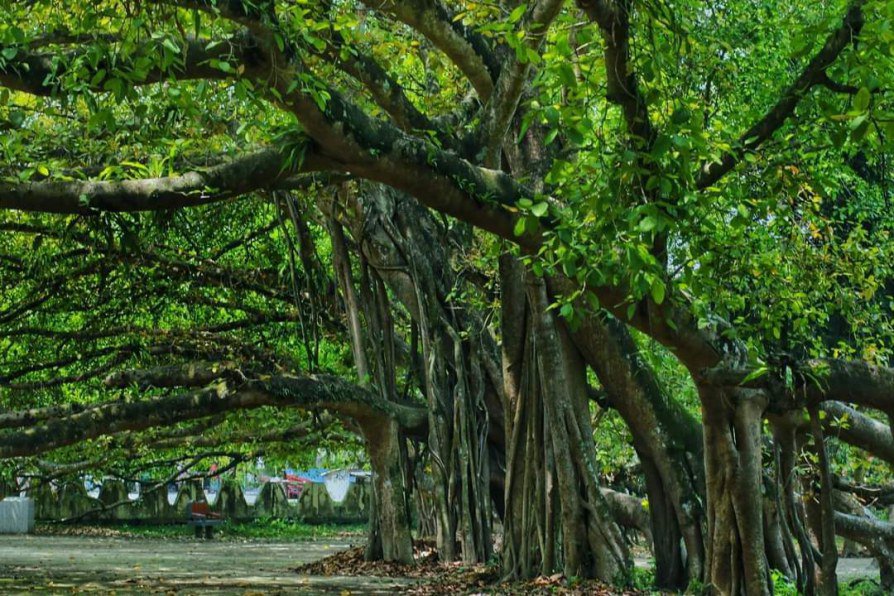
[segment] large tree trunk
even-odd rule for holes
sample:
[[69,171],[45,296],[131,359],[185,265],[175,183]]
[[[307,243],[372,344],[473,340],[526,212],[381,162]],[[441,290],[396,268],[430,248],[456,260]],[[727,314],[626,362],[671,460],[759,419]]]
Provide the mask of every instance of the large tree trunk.
[[818,537],[821,553],[821,563],[818,569],[817,580],[817,594],[824,596],[835,596],[838,592],[837,570],[838,556],[835,529],[831,473],[830,464],[818,408],[810,407],[809,412],[811,422],[812,450],[815,457],[815,472],[808,496],[807,507],[814,529],[814,535]]
[[503,283],[503,311],[504,359],[507,432],[510,442],[507,453],[506,512],[504,519],[504,569],[511,577],[527,577],[561,568],[568,577],[594,577],[607,581],[616,581],[628,572],[629,560],[622,536],[597,483],[595,450],[587,400],[585,364],[551,309],[543,283],[525,284],[526,273],[518,262],[510,257],[501,259]]
[[367,444],[373,473],[373,489],[369,535],[366,553],[367,560],[383,560],[409,564],[414,563],[407,488],[404,476],[405,464],[401,445],[402,439],[399,427],[394,421],[383,423],[360,424]]
[[[463,305],[455,304],[451,292],[459,286],[444,247],[450,245],[444,231],[426,210],[407,197],[383,187],[365,185],[349,206],[355,217],[352,228],[362,261],[388,288],[411,316],[418,331],[420,355],[410,353],[411,367],[428,402],[429,418],[428,457],[434,482],[433,491],[437,524],[437,542],[441,558],[449,562],[461,556],[465,562],[486,562],[492,553],[491,525],[492,505],[490,478],[491,445],[496,441],[502,446],[500,398],[496,392],[501,383],[496,362],[496,347],[481,322]],[[492,419],[497,421],[497,433],[492,432]]]
[[769,417],[773,431],[773,438],[776,455],[776,486],[781,495],[779,500],[784,523],[780,525],[783,530],[788,529],[789,535],[787,549],[794,552],[794,541],[798,544],[800,556],[789,551],[788,558],[795,574],[797,585],[802,592],[811,594],[815,592],[815,560],[818,556],[812,543],[807,528],[807,522],[804,504],[797,490],[799,476],[796,467],[796,459],[800,450],[797,437],[797,422],[792,418],[799,417],[799,413],[792,412],[785,415]]
[[701,505],[705,495],[702,447],[702,430],[698,422],[662,388],[649,365],[643,360],[627,328],[608,314],[588,316],[577,328],[573,336],[576,345],[603,385],[610,406],[616,409],[627,425],[633,437],[633,445],[642,464],[650,506],[657,586],[666,589],[684,589],[691,579],[701,580],[704,567],[704,512]]
[[770,494],[763,497],[763,514],[765,549],[767,556],[769,567],[777,570],[793,581],[797,581],[797,574],[791,563],[790,557],[795,554],[790,550],[790,544],[787,540],[785,521],[781,514],[777,499],[774,495],[776,487],[769,487]]
[[761,445],[762,417],[767,401],[763,393],[746,390],[726,390],[700,385],[699,392],[702,405],[704,427],[706,484],[709,541],[707,551],[708,585],[713,592],[725,595],[761,595],[770,593],[770,583],[764,547],[761,484]]
[[[414,562],[407,491],[404,475],[406,460],[399,426],[392,421],[385,422],[357,420],[366,442],[373,474],[373,489],[370,500],[366,559],[392,561],[410,564]],[[362,303],[354,284],[346,242],[340,223],[333,217],[330,222],[329,230],[333,245],[333,263],[339,286],[343,293],[356,370],[361,384],[368,387],[371,380],[370,364],[366,354],[369,344],[373,343],[374,362],[379,394],[386,400],[394,398],[394,361],[382,355],[390,350],[383,344],[388,343],[393,351],[393,344],[381,315],[381,303],[368,287],[369,280],[365,278]],[[365,313],[368,333],[364,333],[360,321],[360,312]]]

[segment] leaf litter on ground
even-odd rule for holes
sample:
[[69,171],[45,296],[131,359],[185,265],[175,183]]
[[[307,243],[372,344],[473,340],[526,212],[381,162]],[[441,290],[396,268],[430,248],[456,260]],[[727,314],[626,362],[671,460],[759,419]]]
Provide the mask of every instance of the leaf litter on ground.
[[607,595],[638,596],[648,593],[636,590],[621,590],[594,580],[569,580],[561,573],[548,576],[542,576],[526,581],[502,582],[499,567],[492,565],[471,565],[460,562],[448,563],[440,562],[436,548],[429,541],[418,541],[414,543],[414,565],[392,562],[365,560],[365,550],[362,546],[350,548],[314,562],[297,567],[293,570],[301,575],[387,577],[416,579],[421,581],[404,592],[417,596],[432,596],[440,594],[546,594],[609,596]]

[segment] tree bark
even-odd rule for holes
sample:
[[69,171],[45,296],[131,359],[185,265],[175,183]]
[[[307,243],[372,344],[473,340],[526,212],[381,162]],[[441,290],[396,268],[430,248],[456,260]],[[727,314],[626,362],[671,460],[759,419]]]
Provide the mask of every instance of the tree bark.
[[706,558],[708,586],[715,593],[725,595],[763,595],[771,592],[764,548],[761,485],[761,452],[760,445],[762,416],[767,400],[761,393],[744,390],[721,390],[703,385],[698,387],[702,406],[704,427],[707,513],[709,539]]
[[809,410],[813,440],[812,448],[816,456],[817,477],[812,483],[812,490],[808,494],[811,500],[810,509],[814,510],[822,558],[817,579],[817,594],[824,596],[835,596],[838,592],[837,572],[838,554],[835,539],[835,527],[830,464],[818,408],[812,406]]
[[351,205],[354,215],[353,234],[363,260],[389,288],[413,319],[420,339],[421,364],[415,372],[428,403],[429,421],[428,451],[434,484],[439,555],[443,560],[452,561],[461,555],[465,562],[487,562],[492,552],[491,524],[492,508],[489,465],[492,451],[503,451],[500,423],[493,432],[492,418],[499,423],[502,413],[496,389],[501,381],[493,377],[496,370],[496,346],[482,323],[466,305],[457,303],[451,294],[459,285],[444,247],[449,245],[443,230],[428,212],[410,199],[392,190],[374,185],[363,185]]
[[414,562],[407,491],[404,475],[405,468],[401,447],[402,438],[399,426],[390,421],[383,424],[360,425],[368,447],[373,474],[375,524],[370,527],[370,539],[366,553],[368,558],[410,564]]
[[[621,533],[597,484],[596,462],[586,394],[585,364],[550,309],[545,286],[541,283],[527,283],[524,268],[511,257],[501,259],[504,298],[504,368],[506,372],[507,434],[510,438],[507,462],[504,568],[509,576],[520,577],[562,569],[567,577],[594,577],[607,581],[616,581],[628,572],[629,560]],[[528,538],[537,535],[539,544],[533,544]]]
[[[364,424],[359,425],[366,441],[373,473],[373,488],[369,510],[368,539],[365,554],[366,560],[383,560],[410,564],[414,563],[409,510],[404,474],[406,467],[403,445],[404,440],[400,427],[392,424]],[[382,342],[387,342],[378,310],[379,305],[367,290],[362,304],[356,290],[352,275],[346,241],[340,224],[333,216],[330,220],[329,231],[333,246],[333,259],[339,285],[343,293],[356,371],[362,385],[369,386],[372,378],[366,351],[369,347],[377,355],[374,359],[378,391],[385,401],[394,397],[393,362],[382,357]],[[369,333],[364,333],[360,321],[361,310],[366,315]],[[369,343],[379,341],[379,349]]]
[[573,334],[574,342],[601,382],[611,407],[615,408],[624,420],[632,434],[634,447],[642,464],[649,498],[656,565],[656,586],[667,589],[684,589],[690,580],[701,580],[703,576],[705,551],[704,542],[704,512],[701,504],[705,495],[701,427],[661,386],[648,364],[642,359],[630,333],[624,325],[608,314],[596,314],[585,318]]

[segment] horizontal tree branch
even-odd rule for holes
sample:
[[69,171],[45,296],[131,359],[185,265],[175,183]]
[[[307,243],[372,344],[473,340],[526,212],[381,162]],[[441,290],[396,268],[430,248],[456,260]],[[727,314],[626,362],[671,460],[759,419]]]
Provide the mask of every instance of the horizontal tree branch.
[[[700,371],[698,379],[711,385],[729,387],[735,386],[769,390],[777,393],[782,391],[807,396],[808,401],[815,403],[831,400],[869,407],[894,415],[894,368],[871,364],[864,361],[850,361],[838,359],[812,359],[792,365],[796,379],[794,387],[783,388],[780,380],[769,373],[757,375],[758,369],[754,367],[720,366]],[[795,408],[800,406],[795,400],[788,400]]]
[[[894,465],[894,437],[889,426],[882,423],[850,407],[840,403],[831,401],[826,401],[821,404],[823,410],[832,416],[835,420],[829,417],[823,422],[828,437],[833,437],[860,448]],[[841,423],[836,421],[847,420]]]
[[[854,515],[835,511],[835,524],[841,535],[850,538],[853,536],[861,534],[883,539],[885,541],[890,541],[894,542],[894,523],[889,523],[873,518]],[[894,552],[894,547],[889,547]]]
[[[268,69],[250,36],[244,35],[221,40],[206,40],[189,39],[178,42],[182,45],[180,60],[168,69],[155,68],[127,79],[127,85],[152,84],[167,80],[191,80],[200,79],[211,80],[232,79],[238,71],[244,76],[266,76]],[[30,51],[22,47],[0,45],[0,50],[15,50],[15,56],[0,63],[0,86],[33,95],[49,97],[64,93],[61,83],[71,64],[81,56],[81,52],[73,51],[63,54],[61,61],[58,54],[47,54]],[[106,83],[114,77],[112,73],[126,71],[119,55],[114,57],[115,47],[111,45],[108,49],[109,55],[90,66],[91,79],[84,81],[88,88],[96,92],[106,91]],[[143,53],[147,54],[164,51],[161,40],[148,43],[136,53],[126,57],[133,60]],[[222,61],[233,64],[234,68],[227,72],[215,66]]]
[[805,368],[817,382],[808,383],[808,392],[811,399],[817,401],[832,399],[869,407],[894,415],[894,368],[875,365],[862,361],[848,361],[836,359],[817,360],[807,362]]
[[852,494],[865,502],[869,502],[871,505],[882,506],[894,505],[894,484],[890,484],[886,486],[870,486],[859,484],[854,484],[838,476],[833,476],[833,484],[835,489]]
[[67,182],[46,181],[15,184],[0,184],[0,208],[26,211],[65,214],[90,214],[99,211],[142,211],[180,208],[216,202],[255,191],[271,188],[299,172],[315,171],[323,167],[308,144],[301,164],[288,164],[285,155],[273,149],[259,151],[204,170],[188,172],[178,176],[135,180]]
[[426,408],[385,401],[366,390],[332,375],[318,375],[295,377],[283,376],[252,380],[231,389],[225,382],[197,391],[133,401],[110,402],[60,417],[51,417],[38,410],[32,410],[31,415],[40,422],[24,429],[8,429],[0,431],[0,458],[31,456],[96,437],[163,426],[237,410],[252,409],[264,406],[292,407],[310,410],[328,410],[338,415],[355,419],[362,425],[380,425],[387,419],[395,419],[407,432],[424,434],[428,420]]
[[118,371],[107,376],[103,382],[106,387],[113,388],[127,388],[133,385],[137,386],[140,390],[145,390],[153,387],[157,388],[184,387],[190,388],[203,387],[215,381],[223,379],[244,380],[245,376],[240,370],[238,364],[232,361],[210,362],[202,361],[183,364],[169,365],[145,369]]

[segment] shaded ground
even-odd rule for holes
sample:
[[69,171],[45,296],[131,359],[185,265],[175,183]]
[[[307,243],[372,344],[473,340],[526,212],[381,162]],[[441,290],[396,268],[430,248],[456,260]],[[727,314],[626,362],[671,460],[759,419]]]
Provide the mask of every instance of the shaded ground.
[[319,559],[349,546],[347,542],[258,542],[176,541],[153,539],[0,535],[0,594],[34,590],[56,593],[84,592],[149,593],[221,593],[225,594],[330,593],[386,594],[407,589],[413,584],[412,580],[395,578],[323,577],[301,576],[292,571],[298,565]]
[[[360,559],[357,551],[346,551],[351,546],[347,540],[335,539],[324,541],[206,541],[121,537],[63,536],[6,536],[0,536],[0,593],[42,592],[49,593],[95,592],[124,594],[163,593],[194,594],[389,594],[413,591],[418,594],[463,593],[484,587],[493,580],[488,572],[459,568],[447,570],[434,564],[423,564],[413,578],[398,576],[401,570],[370,567]],[[840,579],[845,582],[857,578],[878,579],[878,570],[872,559],[841,559],[839,567]],[[553,581],[545,579],[522,585],[502,586],[496,591],[519,593],[550,593],[565,582],[557,578]],[[581,586],[581,593],[609,593],[595,586]],[[303,565],[304,575],[293,571]],[[646,564],[645,560],[637,560],[638,566]],[[360,574],[347,577],[339,573]]]

